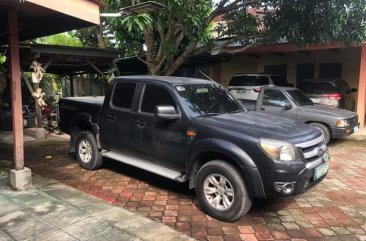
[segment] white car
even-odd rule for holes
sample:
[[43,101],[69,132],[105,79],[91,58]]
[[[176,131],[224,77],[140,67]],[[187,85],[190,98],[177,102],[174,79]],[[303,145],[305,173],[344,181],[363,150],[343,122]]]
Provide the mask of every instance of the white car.
[[278,86],[283,86],[287,87],[291,86],[283,76],[272,74],[235,74],[229,82],[228,89],[233,96],[239,100],[245,99],[246,100],[253,100],[253,101],[257,100],[258,95],[260,91],[263,86],[269,86],[273,85]]

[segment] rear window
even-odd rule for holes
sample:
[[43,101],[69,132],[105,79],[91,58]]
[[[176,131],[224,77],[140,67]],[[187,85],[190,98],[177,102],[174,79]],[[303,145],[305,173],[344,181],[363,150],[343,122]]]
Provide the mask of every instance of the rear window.
[[229,85],[230,86],[257,86],[268,85],[269,83],[268,77],[266,76],[235,76],[230,80]]
[[274,84],[274,85],[279,86],[285,86],[285,87],[289,86],[289,84],[286,79],[280,76],[271,76],[272,80]]
[[337,88],[335,84],[334,83],[322,82],[303,82],[305,83],[300,83],[298,87],[299,89],[308,94],[311,93],[326,93],[333,92],[337,91]]

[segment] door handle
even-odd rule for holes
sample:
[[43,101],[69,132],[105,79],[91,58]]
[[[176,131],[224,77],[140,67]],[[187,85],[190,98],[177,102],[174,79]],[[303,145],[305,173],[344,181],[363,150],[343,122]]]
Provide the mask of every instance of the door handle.
[[113,121],[117,120],[116,119],[116,116],[108,114],[106,116],[108,120]]
[[265,108],[263,107],[258,108],[262,111],[265,111]]
[[146,121],[142,120],[136,120],[135,122],[137,127],[140,128],[144,128],[146,125],[147,124]]

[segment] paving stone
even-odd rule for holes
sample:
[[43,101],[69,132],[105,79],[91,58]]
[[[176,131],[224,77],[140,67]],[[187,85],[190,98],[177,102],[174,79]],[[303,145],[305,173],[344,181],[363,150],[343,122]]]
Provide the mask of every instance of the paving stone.
[[13,239],[2,230],[0,228],[0,241],[13,241]]
[[3,231],[4,231],[15,240],[21,240],[32,239],[45,234],[50,233],[56,230],[56,227],[53,226],[42,220],[41,219],[29,214],[23,216],[21,216],[7,223],[7,225],[2,227]]
[[107,222],[93,218],[88,218],[73,224],[67,227],[61,229],[63,231],[80,240],[86,240],[97,236],[112,229],[112,226],[107,223]]
[[129,234],[126,232],[121,232],[121,230],[112,229],[97,236],[88,240],[89,241],[99,241],[103,240],[114,241],[140,241],[140,239],[134,236]]
[[62,231],[58,230],[57,231],[45,234],[33,239],[30,240],[32,241],[78,241],[77,239]]
[[70,225],[79,221],[90,217],[90,214],[84,211],[72,206],[65,203],[59,203],[55,204],[51,204],[49,205],[45,204],[39,205],[34,207],[32,211],[38,216],[50,223],[58,227],[65,227]]

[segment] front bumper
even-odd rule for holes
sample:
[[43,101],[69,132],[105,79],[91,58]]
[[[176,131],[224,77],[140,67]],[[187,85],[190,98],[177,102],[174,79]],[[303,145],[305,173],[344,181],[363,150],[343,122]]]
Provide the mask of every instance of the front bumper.
[[[287,171],[284,170],[272,171],[264,183],[266,195],[267,197],[276,196],[280,196],[295,195],[303,193],[307,191],[322,181],[326,176],[328,172],[329,166],[329,154],[327,153],[322,157],[306,164],[298,165],[291,166]],[[324,169],[325,166],[326,168],[320,176],[319,175],[319,170],[323,168]],[[316,177],[317,172],[318,176]]]
[[340,138],[338,139],[344,138],[356,132],[359,128],[359,123],[356,123],[358,124],[352,126],[343,128],[337,127],[335,127],[331,128],[332,134],[332,138]]

